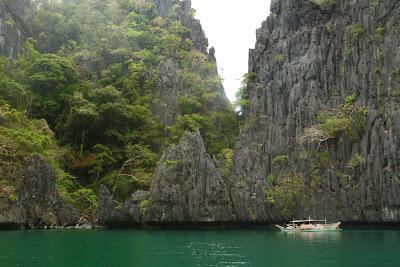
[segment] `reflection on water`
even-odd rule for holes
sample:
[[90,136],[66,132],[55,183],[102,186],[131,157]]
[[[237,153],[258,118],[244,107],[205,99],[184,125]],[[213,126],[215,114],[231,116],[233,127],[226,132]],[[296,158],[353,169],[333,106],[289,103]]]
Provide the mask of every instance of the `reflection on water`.
[[280,232],[277,234],[281,235],[285,235],[286,239],[290,239],[292,240],[297,239],[311,241],[340,241],[342,237],[342,231],[327,231],[325,232]]

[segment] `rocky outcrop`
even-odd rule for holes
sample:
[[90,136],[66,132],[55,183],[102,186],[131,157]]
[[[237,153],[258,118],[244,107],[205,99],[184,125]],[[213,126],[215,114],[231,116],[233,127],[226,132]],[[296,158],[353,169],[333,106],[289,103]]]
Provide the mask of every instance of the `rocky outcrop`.
[[76,225],[79,220],[76,210],[65,202],[58,193],[56,186],[56,176],[52,167],[45,160],[38,156],[34,156],[26,165],[23,172],[16,182],[19,185],[16,193],[17,195],[15,200],[7,198],[0,199],[0,227],[4,226],[38,228],[60,226],[65,226]]
[[204,53],[207,53],[208,47],[208,41],[202,28],[200,21],[193,17],[193,11],[192,7],[191,0],[146,0],[150,3],[155,5],[160,16],[165,17],[170,16],[175,11],[179,20],[183,25],[189,29],[190,34],[190,38],[193,42],[194,48]]
[[230,222],[234,220],[229,193],[228,183],[218,172],[214,163],[206,152],[202,138],[199,132],[194,133],[188,133],[183,137],[178,145],[173,145],[164,152],[156,171],[150,192],[140,191],[136,192],[122,204],[118,204],[113,198],[109,190],[103,187],[100,194],[98,216],[99,221],[109,226],[144,224],[153,225],[179,223],[207,223]]
[[168,148],[164,153],[157,168],[152,185],[150,195],[150,203],[146,213],[146,221],[157,222],[216,222],[229,221],[233,220],[233,216],[230,206],[229,190],[226,182],[218,172],[213,162],[205,149],[203,141],[199,132],[195,133],[189,133],[184,136],[178,145]]
[[199,20],[193,18],[193,11],[192,7],[191,0],[182,0],[184,1],[176,0],[146,0],[152,3],[154,3],[157,8],[158,12],[162,17],[166,17],[170,15],[174,10],[174,8],[177,13],[178,18],[182,23],[182,24],[188,28],[190,32],[190,38],[193,42],[195,48],[203,53],[207,53],[208,45],[208,41],[202,28],[201,24]]
[[[188,39],[192,42],[192,53],[200,52],[198,56],[204,55],[204,58],[197,60],[192,60],[190,68],[193,74],[204,80],[213,78],[218,79],[218,70],[216,64],[215,51],[214,47],[208,50],[208,41],[199,20],[194,18],[192,9],[191,0],[180,1],[178,0],[147,0],[151,3],[154,3],[157,8],[159,14],[164,17],[170,16],[175,13],[176,19],[182,23],[189,31]],[[163,60],[158,67],[158,84],[153,89],[153,109],[157,116],[164,126],[168,127],[174,124],[176,117],[180,114],[179,105],[179,100],[183,97],[197,94],[194,92],[190,92],[184,77],[185,77],[188,67],[182,67],[182,64],[177,57],[171,57]],[[221,82],[216,88],[206,88],[220,95],[214,106],[210,107],[211,110],[222,110],[227,109],[229,105],[229,101],[226,96]],[[206,60],[215,65],[207,73],[201,68]]]
[[[359,221],[400,221],[399,140],[399,101],[398,94],[400,87],[400,42],[399,33],[400,1],[395,0],[379,1],[358,1],[274,0],[271,5],[271,15],[257,32],[257,43],[255,49],[250,51],[249,71],[254,78],[249,85],[249,106],[246,110],[246,127],[242,132],[236,148],[233,184],[241,183],[246,186],[232,188],[232,196],[238,218],[245,220],[252,214],[259,220],[269,220],[283,217],[277,209],[265,201],[265,195],[274,185],[266,179],[269,175],[276,176],[283,172],[293,172],[304,181],[308,201],[293,211],[293,216],[314,216],[336,220]],[[352,95],[356,98],[356,105],[365,107],[368,113],[365,119],[365,129],[354,138],[341,134],[319,145],[310,143],[300,144],[299,139],[306,128],[319,123],[317,116],[320,112],[338,109],[346,97]],[[315,160],[325,156],[326,163],[322,168]],[[278,158],[288,160],[284,167],[275,164]],[[356,167],[348,163],[356,157],[362,159]]]
[[25,40],[30,34],[31,30],[27,22],[27,10],[31,4],[31,0],[2,0],[0,3],[0,55],[5,56],[11,58],[15,58],[17,54],[22,48],[24,44]]
[[99,222],[108,226],[138,225],[142,224],[143,220],[143,210],[147,207],[142,204],[144,203],[148,203],[149,196],[149,192],[140,190],[137,191],[129,198],[122,204],[121,204],[114,200],[112,195],[110,191],[104,186],[102,186],[99,196],[99,208],[97,213],[97,217]]
[[176,62],[172,59],[168,59],[161,62],[158,67],[159,81],[158,86],[154,90],[154,95],[158,100],[152,109],[156,112],[155,113],[162,123],[166,126],[172,125],[175,121],[176,116],[179,112],[179,99],[183,94],[184,90],[181,86],[180,79],[180,74],[181,70]]
[[183,25],[185,25],[190,31],[190,38],[193,42],[195,49],[204,53],[208,53],[208,41],[199,20],[193,18],[194,13],[192,7],[191,0],[180,1],[180,7],[179,11],[178,16]]

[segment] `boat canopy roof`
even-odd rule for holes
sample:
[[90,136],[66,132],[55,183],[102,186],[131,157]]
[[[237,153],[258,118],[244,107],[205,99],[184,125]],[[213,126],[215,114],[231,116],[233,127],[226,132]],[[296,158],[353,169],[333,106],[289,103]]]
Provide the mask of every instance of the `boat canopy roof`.
[[292,223],[296,223],[311,222],[326,222],[326,220],[322,220],[310,219],[307,219],[303,220],[293,220],[289,222]]

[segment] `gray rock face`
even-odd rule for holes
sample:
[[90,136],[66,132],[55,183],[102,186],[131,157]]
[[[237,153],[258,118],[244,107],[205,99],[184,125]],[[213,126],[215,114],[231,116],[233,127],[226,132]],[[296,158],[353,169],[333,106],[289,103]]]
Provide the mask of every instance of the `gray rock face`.
[[163,17],[167,17],[176,6],[177,8],[177,14],[179,19],[185,27],[186,26],[190,31],[190,37],[194,44],[194,48],[202,52],[207,53],[208,45],[208,41],[203,30],[199,20],[194,19],[192,15],[193,14],[191,0],[182,0],[184,1],[176,0],[146,0],[151,3],[154,3],[157,9],[159,14]]
[[[313,216],[337,220],[360,221],[400,221],[400,215],[399,123],[400,55],[400,0],[374,1],[338,0],[332,5],[324,5],[315,0],[272,0],[271,15],[257,32],[257,42],[254,50],[250,51],[249,72],[255,73],[256,79],[249,85],[250,104],[246,114],[246,129],[242,130],[235,152],[235,164],[232,183],[244,186],[232,188],[232,197],[238,218],[245,220],[252,215],[259,220],[270,220],[284,217],[276,209],[265,202],[265,194],[272,185],[265,180],[268,175],[276,175],[280,172],[274,164],[276,156],[286,155],[291,163],[283,169],[294,171],[305,181],[308,198],[307,204],[295,210],[294,216]],[[313,144],[300,145],[298,140],[305,128],[318,123],[317,116],[321,111],[337,108],[347,95],[357,95],[356,105],[367,106],[366,128],[355,141],[343,135],[324,143],[320,148]],[[302,151],[307,151],[314,158],[324,152],[328,159],[328,165],[318,170],[318,174],[323,180],[317,191],[311,188],[313,164],[300,156]],[[353,168],[348,167],[348,162],[357,154],[365,159],[365,163]],[[344,183],[342,177],[347,178],[350,182]]]
[[180,98],[183,94],[184,90],[181,86],[179,75],[181,70],[176,62],[172,59],[168,59],[160,63],[158,67],[159,78],[159,82],[158,86],[154,90],[154,94],[157,100],[153,108],[153,109],[162,123],[166,126],[172,125],[175,121],[176,116],[179,112],[179,107],[178,103]]
[[[175,122],[176,116],[180,114],[179,105],[179,101],[181,97],[188,96],[195,93],[189,91],[182,76],[187,68],[183,69],[176,58],[172,57],[164,60],[158,65],[158,83],[153,92],[154,97],[153,102],[153,109],[159,119],[165,127],[171,126]],[[209,62],[216,63],[215,54],[215,49],[211,48],[208,52],[208,41],[199,21],[193,18],[193,13],[191,0],[180,1],[178,0],[147,0],[155,4],[160,15],[166,17],[170,15],[174,9],[176,13],[177,18],[184,26],[188,28],[191,41],[193,42],[192,49],[202,53]],[[222,110],[228,108],[229,102],[226,96],[222,83],[216,88],[207,88],[213,90],[220,96],[216,104],[209,108],[213,110]],[[197,75],[203,79],[207,79],[218,76],[218,70],[216,66],[208,74],[201,70],[202,60],[191,62],[191,72]]]
[[16,201],[12,201],[5,199],[0,199],[0,225],[13,225],[16,227],[22,227],[37,228],[57,226],[65,226],[76,225],[79,220],[76,210],[66,203],[59,195],[56,188],[56,176],[52,167],[44,160],[38,156],[34,156],[27,165],[18,181],[20,185],[17,192],[17,197]]
[[108,225],[113,225],[117,226],[122,225],[128,225],[141,224],[143,221],[143,217],[140,208],[141,202],[149,199],[149,192],[140,190],[137,191],[128,199],[122,204],[121,204],[114,200],[112,194],[107,188],[103,186],[100,191],[99,200],[99,208],[97,214],[98,220],[102,223]]
[[172,146],[165,151],[159,163],[150,192],[138,191],[122,204],[118,204],[104,186],[101,191],[99,201],[98,220],[107,225],[118,225],[188,223],[230,222],[234,220],[229,195],[228,182],[218,172],[212,160],[206,152],[201,135],[197,133],[187,133],[178,145]]
[[203,141],[199,132],[195,133],[189,133],[183,137],[181,141],[178,145],[168,148],[164,153],[157,168],[152,185],[150,195],[150,203],[146,215],[146,221],[157,222],[212,222],[231,221],[233,217],[230,206],[229,192],[227,184],[223,178],[218,172],[213,162],[205,150]]
[[199,20],[193,18],[193,12],[192,7],[191,0],[185,0],[180,2],[180,7],[178,16],[184,26],[185,25],[190,31],[190,37],[193,42],[196,49],[204,53],[207,53],[208,47],[208,40],[206,37]]
[[0,55],[5,56],[11,58],[15,58],[24,45],[25,39],[31,32],[30,28],[26,22],[27,18],[26,12],[30,5],[31,1],[29,0],[4,0],[0,2]]

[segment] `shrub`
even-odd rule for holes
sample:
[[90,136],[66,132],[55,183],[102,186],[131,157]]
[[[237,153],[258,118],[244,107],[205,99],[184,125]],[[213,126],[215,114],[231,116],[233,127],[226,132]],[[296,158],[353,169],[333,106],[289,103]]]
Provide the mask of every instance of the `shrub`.
[[139,209],[141,216],[145,216],[146,215],[151,204],[151,201],[149,200],[142,200],[139,204]]
[[[15,202],[17,199],[17,195],[15,186],[11,184],[11,182],[6,179],[0,177],[0,205],[1,203],[1,199],[4,198],[8,200],[8,201]],[[1,205],[0,208],[1,210]]]
[[398,68],[392,72],[392,76],[396,77],[400,77],[400,67]]
[[288,155],[281,155],[276,157],[275,157],[272,162],[272,164],[278,164],[278,165],[288,162],[289,158]]
[[268,175],[266,179],[271,185],[275,185],[277,180],[277,177],[274,175]]
[[323,181],[323,177],[321,177],[318,173],[318,169],[314,169],[311,175],[311,189],[315,191],[316,190],[322,185]]
[[179,164],[181,164],[182,161],[180,160],[166,160],[165,164],[168,169],[172,168],[176,168]]
[[381,27],[378,27],[375,32],[376,36],[381,37],[385,34],[385,28]]
[[347,163],[347,167],[350,168],[355,168],[364,165],[366,162],[365,158],[364,158],[360,155],[359,154],[355,154]]
[[362,35],[364,31],[362,27],[358,22],[357,24],[353,25],[350,31],[352,39],[354,40],[352,41],[356,41],[359,40]]
[[337,173],[336,171],[336,176],[339,178],[340,182],[341,185],[345,187],[347,187],[350,183],[351,177],[348,175],[344,173],[338,171]]
[[234,155],[234,150],[230,149],[223,149],[219,154],[218,156],[223,159],[224,165],[224,166],[219,169],[220,173],[225,177],[229,176],[232,170],[234,163],[233,157]]
[[285,56],[282,54],[277,54],[275,57],[275,61],[278,63],[283,63],[285,60]]
[[70,202],[81,212],[79,213],[93,217],[94,217],[97,209],[97,196],[95,192],[91,189],[83,188],[81,188],[71,194],[71,197]]
[[315,3],[320,6],[323,7],[330,7],[335,5],[337,0],[314,0],[314,4]]
[[353,53],[351,48],[345,48],[343,55],[344,53],[344,59],[346,59],[346,60],[350,58],[352,56],[352,52]]
[[257,74],[253,72],[250,72],[244,75],[244,80],[241,82],[244,84],[248,84],[250,82],[256,81],[254,80],[257,78]]
[[202,103],[201,103],[199,98],[197,97],[191,96],[193,97],[182,97],[179,101],[179,108],[181,112],[182,115],[190,114],[199,113],[202,111]]
[[266,201],[270,204],[278,207],[284,216],[288,217],[293,215],[298,205],[303,205],[306,200],[305,188],[305,184],[303,179],[292,172],[290,172],[282,176],[277,179],[277,184],[266,193]]
[[317,118],[321,123],[305,129],[303,134],[300,138],[300,142],[310,141],[319,143],[320,144],[325,141],[330,139],[337,138],[339,135],[344,134],[351,138],[353,141],[357,141],[359,131],[364,130],[366,126],[366,122],[365,120],[368,110],[365,106],[358,106],[356,103],[356,95],[350,95],[345,98],[344,103],[340,106],[338,110],[331,110],[327,112],[321,112]]

